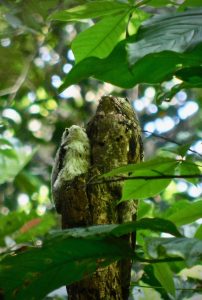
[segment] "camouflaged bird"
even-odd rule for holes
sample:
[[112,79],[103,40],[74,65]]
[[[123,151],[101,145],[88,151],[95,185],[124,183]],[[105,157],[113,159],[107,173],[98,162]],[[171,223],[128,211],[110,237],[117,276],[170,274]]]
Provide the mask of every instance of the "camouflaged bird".
[[66,128],[62,136],[61,144],[56,154],[56,157],[52,172],[51,180],[52,194],[56,209],[58,213],[61,213],[61,191],[65,185],[68,186],[75,177],[88,171],[90,160],[90,147],[89,140],[84,128],[74,125],[69,128]]

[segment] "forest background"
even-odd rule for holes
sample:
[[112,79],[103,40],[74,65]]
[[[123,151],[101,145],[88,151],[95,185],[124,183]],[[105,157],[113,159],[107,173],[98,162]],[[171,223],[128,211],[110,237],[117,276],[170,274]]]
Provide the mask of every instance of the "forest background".
[[[133,264],[131,298],[134,293],[137,299],[151,299],[151,294],[157,299],[193,299],[202,292],[201,286],[202,274],[201,262],[202,252],[202,227],[201,223],[202,209],[200,171],[202,148],[201,142],[202,134],[201,110],[202,62],[202,9],[200,1],[171,1],[167,0],[135,1],[26,1],[0,1],[0,112],[0,233],[1,263],[0,274],[1,284],[7,295],[19,299],[26,299],[27,292],[39,298],[65,284],[65,269],[58,271],[58,258],[62,259],[60,251],[64,245],[54,231],[60,229],[60,221],[51,202],[50,183],[50,176],[56,150],[60,143],[63,130],[73,124],[85,125],[94,113],[101,96],[111,94],[121,97],[128,97],[138,115],[141,124],[145,155],[145,162],[140,167],[139,176],[167,175],[171,178],[155,180],[143,180],[143,186],[137,181],[125,186],[125,201],[130,190],[140,199],[138,215],[139,224],[137,240],[139,257]],[[50,249],[58,243],[54,274],[60,273],[60,281],[51,286],[48,281],[47,274],[51,270],[42,268],[43,256],[37,252],[30,252],[31,245],[37,248],[42,246],[45,238],[46,256],[50,255]],[[45,272],[40,280],[41,288],[36,290],[37,278],[28,276],[29,282],[28,286],[22,284],[26,273]],[[63,297],[60,290],[47,297],[52,298]],[[29,265],[29,254],[36,258],[35,265]],[[82,272],[78,269],[71,280],[76,281]],[[100,231],[105,235],[112,235],[110,226],[107,232]],[[159,15],[161,19],[153,21],[153,15]],[[110,245],[105,254],[107,259],[111,250]],[[117,231],[119,235],[124,228],[118,227]],[[112,30],[118,21],[118,30]],[[13,251],[20,254],[12,258]],[[153,218],[148,225],[146,218]],[[74,10],[67,12],[71,7],[78,7]],[[79,10],[78,5],[86,8]],[[98,36],[94,43],[93,36]],[[18,284],[13,283],[13,276]],[[137,229],[131,226],[130,231]]]

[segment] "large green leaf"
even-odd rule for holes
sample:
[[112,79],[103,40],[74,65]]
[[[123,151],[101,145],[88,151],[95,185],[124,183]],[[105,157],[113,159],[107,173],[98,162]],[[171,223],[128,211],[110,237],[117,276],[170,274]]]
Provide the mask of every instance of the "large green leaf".
[[[100,176],[99,175],[100,178],[105,177],[112,177],[124,174],[125,173],[130,173],[134,172],[134,173],[135,177],[137,175],[135,172],[140,171],[144,171],[146,176],[146,171],[148,170],[153,171],[157,170],[156,171],[155,175],[159,175],[159,166],[161,169],[161,165],[163,167],[172,166],[179,163],[180,162],[176,160],[171,158],[159,157],[157,157],[148,161],[140,162],[136,164],[131,164],[116,168],[111,171]],[[148,174],[147,174],[148,177],[150,175]]]
[[198,9],[181,13],[168,14],[164,15],[156,16],[148,20],[146,20],[140,28],[136,36],[136,40],[134,43],[128,44],[128,48],[129,60],[132,65],[148,54],[157,53],[165,51],[172,51],[182,53],[196,46],[202,42],[202,10]]
[[[144,179],[135,179],[127,180],[124,182],[121,201],[122,200],[141,199],[146,198],[157,195],[159,193],[168,186],[172,179],[169,179],[163,178],[164,175],[173,175],[174,177],[176,167],[178,166],[179,162],[175,160],[164,159],[161,163],[159,162],[154,165],[153,168],[135,170],[135,168],[134,167],[134,171],[131,175],[131,177],[145,176],[146,178]],[[148,177],[150,176],[162,176],[162,178],[163,179],[149,179]]]
[[76,37],[72,44],[72,49],[77,63],[85,58],[90,56],[102,58],[108,56],[118,42],[124,38],[130,10],[127,10],[113,17],[107,17],[103,19],[97,23],[93,26],[81,33]]
[[158,263],[153,265],[154,270],[154,274],[157,280],[161,283],[162,287],[164,287],[167,292],[174,296],[175,296],[175,287],[173,278],[173,274],[171,270],[170,269],[169,265],[166,263]]
[[26,147],[21,145],[17,139],[14,139],[8,140],[1,137],[0,140],[0,169],[4,171],[0,173],[0,184],[1,184],[8,181],[9,182],[13,180],[16,176],[32,158],[36,151],[36,149],[34,150],[30,148],[30,152],[29,150],[28,152]]
[[92,274],[98,267],[102,267],[125,256],[132,256],[132,251],[126,243],[125,241],[113,238],[105,239],[99,237],[86,239],[80,238],[81,239],[70,238],[66,239],[63,237],[51,241],[42,248],[35,248],[16,256],[10,256],[3,260],[1,264],[0,282],[4,285],[1,286],[5,292],[5,299],[26,299],[29,294],[31,299],[43,299],[47,293],[63,285],[72,283],[83,278],[85,276]]
[[169,220],[176,224],[176,226],[180,226],[191,223],[201,218],[202,218],[202,200],[191,203],[190,203],[184,207],[182,205],[181,209],[180,209],[169,216],[168,217]]
[[[128,200],[137,198],[141,199],[156,195],[165,188],[166,188],[172,179],[173,178],[167,178],[166,175],[174,177],[176,168],[181,162],[174,159],[159,157],[152,160],[145,162],[123,166],[115,169],[103,175],[99,176],[98,181],[102,181],[104,176],[106,181],[111,179],[106,179],[109,177],[114,177],[113,180],[122,180],[127,179],[124,183],[122,196],[121,200]],[[122,176],[126,174],[127,176]]]
[[93,1],[72,8],[67,10],[56,12],[52,14],[52,15],[48,18],[52,20],[69,21],[78,21],[82,19],[86,19],[93,18],[102,17],[108,15],[116,14],[124,11],[128,9],[129,8],[128,4],[112,1]]
[[145,250],[151,259],[162,259],[170,257],[179,257],[187,261],[187,265],[191,266],[198,262],[202,260],[202,241],[198,239],[194,238],[145,238]]
[[128,257],[132,257],[134,255],[133,251],[129,246],[126,241],[119,237],[139,229],[147,229],[161,231],[165,231],[180,236],[180,234],[172,223],[166,220],[158,219],[143,219],[139,221],[120,225],[102,225],[85,228],[77,228],[57,232],[49,236],[41,248],[30,248],[24,252],[16,252],[15,255],[9,255],[1,261],[0,270],[0,277],[1,287],[5,293],[6,299],[27,299],[27,295],[30,295],[32,299],[41,299],[49,292],[63,285],[72,283],[81,279],[85,276],[92,274],[98,267],[103,267],[114,261]]
[[174,224],[171,221],[159,218],[144,218],[134,222],[130,222],[120,225],[116,225],[118,226],[113,229],[112,229],[111,233],[116,236],[120,236],[126,234],[135,230],[150,230],[158,232],[164,232],[169,233],[175,236],[181,236],[181,235]]
[[138,83],[148,83],[153,84],[160,83],[164,81],[172,79],[173,76],[177,70],[182,70],[187,67],[202,65],[202,58],[201,53],[202,49],[202,45],[197,47],[191,51],[184,53],[180,53],[169,51],[165,51],[158,53],[152,53],[142,58],[133,66],[129,66],[127,58],[126,45],[129,41],[134,40],[135,36],[118,43],[117,45],[108,57],[104,59],[100,59],[95,57],[90,57],[83,60],[73,67],[71,71],[67,75],[63,83],[59,89],[61,92],[69,86],[92,76],[97,79],[110,83],[123,88],[132,88]]

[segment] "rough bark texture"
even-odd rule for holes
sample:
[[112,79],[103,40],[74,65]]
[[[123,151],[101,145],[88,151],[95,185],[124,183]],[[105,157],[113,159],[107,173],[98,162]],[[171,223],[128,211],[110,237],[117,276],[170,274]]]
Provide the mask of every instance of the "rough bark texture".
[[[88,184],[89,180],[93,177],[111,170],[116,167],[141,161],[143,156],[143,151],[139,124],[135,114],[128,100],[124,98],[118,98],[110,96],[106,96],[101,98],[95,115],[87,126],[87,132],[91,145],[91,166],[88,174],[76,177],[70,186],[64,184],[61,195],[62,205],[62,228],[67,228],[97,224],[121,223],[134,220],[136,215],[137,207],[137,201],[127,201],[117,206],[117,202],[121,197],[122,183],[105,183],[97,185]],[[127,259],[126,260],[114,263],[105,268],[99,269],[91,276],[84,279],[83,280],[68,287],[68,300],[127,300],[129,295],[131,264],[131,260]],[[126,239],[134,246],[136,237],[126,236],[123,238]]]

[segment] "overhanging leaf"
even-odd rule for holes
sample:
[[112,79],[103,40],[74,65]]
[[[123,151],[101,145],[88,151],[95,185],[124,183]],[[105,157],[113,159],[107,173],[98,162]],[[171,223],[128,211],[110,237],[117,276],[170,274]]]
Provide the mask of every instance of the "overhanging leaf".
[[93,26],[82,32],[76,37],[72,44],[72,49],[77,63],[85,58],[90,56],[102,58],[108,56],[118,42],[124,38],[128,16],[131,10],[127,10],[115,16],[111,17],[106,17],[97,23]]
[[170,51],[166,51],[159,53],[150,54],[140,59],[133,67],[129,66],[126,51],[126,45],[129,41],[133,41],[136,37],[134,36],[118,43],[109,56],[104,59],[100,59],[95,57],[90,57],[83,60],[73,67],[66,77],[59,89],[60,92],[71,85],[81,81],[86,78],[93,76],[95,78],[115,85],[124,88],[132,88],[138,83],[149,83],[151,84],[160,83],[164,81],[171,80],[177,70],[182,70],[186,67],[202,65],[202,58],[201,54],[202,48],[202,44],[192,50],[185,53],[178,53]]
[[101,17],[114,14],[119,13],[129,8],[128,4],[118,2],[108,1],[91,1],[93,2],[86,3],[82,5],[77,6],[70,9],[53,13],[49,18],[50,20],[69,21],[74,21],[84,19],[94,18]]
[[149,54],[162,52],[165,51],[172,51],[182,53],[196,46],[202,42],[202,25],[201,21],[202,17],[202,10],[198,9],[181,13],[178,13],[154,16],[154,17],[150,19],[145,21],[141,27],[140,27],[136,37],[136,41],[134,43],[128,44],[128,50],[129,60],[132,65],[145,56]]
[[38,249],[34,248],[24,253],[19,254],[16,256],[7,256],[1,263],[0,282],[4,283],[2,287],[5,293],[6,299],[27,299],[27,295],[32,295],[32,299],[43,299],[47,293],[63,285],[72,283],[83,278],[83,277],[91,274],[99,267],[103,267],[108,264],[123,257],[132,255],[132,251],[124,241],[113,238],[105,239],[98,238],[88,239],[79,238],[81,239],[70,238],[66,239],[64,237],[49,241],[48,245]]
[[124,258],[134,256],[133,250],[129,246],[126,241],[119,237],[139,229],[143,230],[148,229],[156,231],[165,231],[180,236],[174,224],[169,221],[156,218],[158,219],[143,219],[139,221],[120,225],[115,224],[94,226],[85,228],[77,228],[57,232],[49,236],[41,248],[31,248],[27,251],[6,257],[1,263],[0,268],[0,282],[4,283],[2,287],[7,299],[27,299],[28,294],[32,295],[33,299],[41,299],[49,292],[63,285],[72,283],[81,279],[85,276],[92,274],[98,267],[104,267],[112,262]]
[[159,218],[144,218],[134,222],[130,222],[120,225],[119,225],[113,229],[112,229],[111,233],[116,236],[119,236],[127,234],[136,230],[148,230],[160,232],[164,232],[169,233],[175,236],[181,236],[181,235],[174,224],[168,220],[163,219]]

